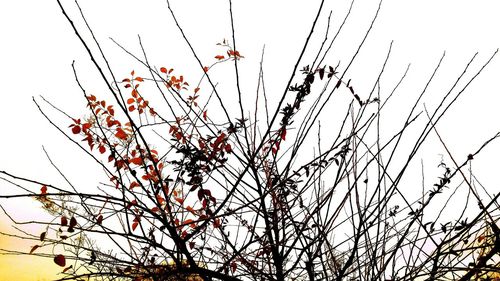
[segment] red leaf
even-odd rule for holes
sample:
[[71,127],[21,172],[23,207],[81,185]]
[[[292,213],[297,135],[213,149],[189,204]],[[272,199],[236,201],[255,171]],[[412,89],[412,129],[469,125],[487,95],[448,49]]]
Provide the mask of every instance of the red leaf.
[[137,201],[135,199],[133,200],[132,201],[128,203],[127,208],[128,209],[132,208],[130,207],[133,206],[137,205]]
[[284,140],[285,140],[287,131],[286,132],[286,128],[283,127],[281,131],[281,139]]
[[29,253],[31,254],[37,249],[41,246],[38,245],[34,245],[34,247],[33,245]]
[[195,245],[195,242],[191,241],[190,240],[189,245],[190,249],[193,249]]
[[132,77],[135,73],[135,71],[133,69],[131,72]]
[[230,144],[226,144],[224,148],[226,152],[227,153],[231,153],[232,151],[231,145]]
[[194,89],[194,93],[196,94],[200,89],[199,87],[198,87]]
[[223,60],[225,57],[222,55],[218,55],[214,57],[219,60]]
[[157,211],[158,213],[159,209],[158,207],[153,207],[151,210],[151,211],[156,213]]
[[129,187],[129,189],[133,189],[135,187],[139,187],[140,186],[138,182],[136,181],[135,181],[131,183]]
[[62,267],[64,267],[66,265],[66,261],[64,256],[59,254],[54,257],[54,262],[58,265]]
[[80,126],[73,126],[72,129],[73,134],[78,134],[82,131],[81,130]]
[[235,272],[237,268],[237,264],[235,262],[231,262],[230,266],[231,268],[232,273],[234,273]]
[[64,216],[62,216],[61,219],[61,226],[67,226],[68,222],[67,218]]
[[206,65],[204,68],[203,66],[203,70],[206,74],[207,73],[209,69]]
[[141,165],[143,162],[142,158],[138,157],[130,159],[129,158],[129,163],[132,163],[136,165]]
[[165,67],[161,67],[160,70],[162,73],[167,73],[167,69]]
[[219,228],[221,225],[220,219],[218,218],[215,219],[213,224],[214,228]]
[[74,227],[77,225],[77,222],[75,218],[73,217],[71,217],[69,225],[69,227],[73,228]]
[[103,217],[102,215],[99,215],[97,219],[97,224],[102,225]]
[[138,223],[136,220],[134,223],[133,221],[132,227],[132,231],[135,231],[136,227],[137,229]]
[[99,151],[102,155],[103,154],[106,152],[106,148],[103,146],[99,146]]
[[130,82],[130,79],[126,78],[121,81],[123,82]]
[[45,185],[44,184],[41,188],[41,194],[43,195],[47,193],[47,186]]
[[207,111],[206,109],[203,113],[203,118],[206,122],[207,120]]
[[128,110],[131,112],[132,112],[136,109],[134,105],[130,105],[132,106],[129,106]]
[[175,198],[175,200],[181,204],[185,203],[184,202],[184,199],[180,198]]
[[119,128],[118,128],[116,133],[115,134],[116,137],[120,139],[125,140],[127,139],[127,135],[123,129]]

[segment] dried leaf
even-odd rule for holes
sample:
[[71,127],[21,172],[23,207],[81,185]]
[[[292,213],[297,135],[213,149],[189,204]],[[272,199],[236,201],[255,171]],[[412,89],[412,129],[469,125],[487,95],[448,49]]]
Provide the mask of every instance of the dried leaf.
[[34,245],[34,247],[33,245],[29,253],[31,254],[37,249],[41,246],[38,245]]
[[100,215],[97,217],[97,224],[102,225],[103,217],[104,216]]
[[76,226],[77,224],[77,220],[73,217],[71,217],[69,226],[72,228]]
[[81,130],[80,126],[73,126],[72,129],[73,134],[78,134],[82,131]]
[[72,267],[72,265],[68,266],[70,267],[63,268],[65,269],[61,272],[64,273],[71,269]]
[[66,265],[66,261],[64,256],[60,254],[54,257],[54,262],[58,265],[62,267],[64,267]]

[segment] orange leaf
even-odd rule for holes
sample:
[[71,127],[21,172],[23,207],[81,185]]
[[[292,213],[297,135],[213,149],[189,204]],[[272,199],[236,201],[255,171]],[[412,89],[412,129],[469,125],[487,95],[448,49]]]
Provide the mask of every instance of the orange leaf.
[[132,90],[131,95],[135,98],[139,97],[138,96],[138,94],[137,90],[133,89],[135,90]]
[[135,71],[133,69],[131,72],[132,77],[135,73]]
[[127,100],[127,104],[131,104],[135,102],[135,99],[134,98],[130,98],[128,99]]
[[141,82],[143,82],[144,81],[142,77],[136,77],[134,80]]
[[484,235],[480,235],[477,240],[480,244],[485,238],[485,236]]
[[62,267],[64,267],[66,265],[66,261],[64,256],[59,254],[54,257],[54,262],[58,265]]
[[184,221],[183,224],[184,225],[185,225],[189,224],[191,228],[196,228],[196,225],[192,219],[188,219]]
[[116,137],[120,139],[125,140],[127,139],[127,135],[123,129],[119,128],[118,128],[116,133],[115,134]]
[[140,186],[138,182],[136,181],[135,181],[131,183],[129,187],[129,189],[134,189],[132,188],[136,187]]
[[130,159],[129,158],[129,163],[132,163],[136,165],[141,165],[143,162],[142,158],[138,157]]
[[165,67],[161,67],[160,70],[162,73],[167,73],[167,69]]

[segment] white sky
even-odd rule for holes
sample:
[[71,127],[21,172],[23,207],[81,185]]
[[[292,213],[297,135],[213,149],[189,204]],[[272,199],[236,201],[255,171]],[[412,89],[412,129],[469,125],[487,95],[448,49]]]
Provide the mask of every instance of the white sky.
[[[46,160],[41,147],[43,144],[71,179],[90,184],[97,184],[91,174],[82,174],[91,163],[43,119],[31,100],[32,96],[42,95],[76,117],[84,114],[84,101],[74,81],[70,63],[75,60],[85,86],[89,91],[102,92],[102,85],[90,65],[87,55],[54,1],[25,0],[21,1],[5,1],[0,10],[0,27],[2,39],[0,46],[0,76],[2,80],[0,122],[2,131],[0,139],[0,169],[24,176],[49,181],[62,182]],[[393,57],[388,67],[388,89],[411,61],[413,67],[404,93],[396,100],[407,106],[422,87],[444,50],[448,54],[431,95],[440,96],[475,52],[480,51],[478,62],[484,62],[500,44],[500,1],[494,0],[384,0],[378,21],[351,73],[360,89],[371,87],[390,42],[394,40]],[[242,68],[244,91],[254,94],[261,49],[266,44],[265,71],[269,92],[281,91],[290,68],[294,64],[317,9],[319,1],[277,0],[233,1],[238,50],[245,56]],[[194,62],[172,21],[165,2],[161,0],[140,1],[122,0],[82,0],[80,4],[119,77],[125,77],[136,65],[106,38],[112,37],[140,56],[136,35],[141,35],[151,62],[156,65],[185,70],[187,77]],[[462,157],[479,146],[482,140],[500,130],[499,94],[500,58],[497,58],[471,86],[465,95],[439,127],[445,138],[458,155]],[[202,59],[209,64],[217,53],[216,43],[231,36],[227,0],[172,0],[172,4],[182,25]],[[376,9],[377,0],[357,0],[353,8],[353,14],[332,53],[336,56],[351,54],[367,28]],[[334,31],[347,9],[350,1],[327,1],[312,47],[317,47],[322,38],[328,12],[332,10]],[[498,173],[500,145],[494,144],[483,154],[481,175],[486,176]],[[83,26],[72,1],[62,1],[79,27]],[[437,162],[439,150],[430,150],[430,166]],[[40,211],[23,207],[23,214],[28,215]],[[70,124],[66,119],[56,118],[63,128]],[[5,186],[0,184],[0,192],[5,193]],[[493,184],[495,178],[483,179]],[[326,63],[337,64],[337,59]]]

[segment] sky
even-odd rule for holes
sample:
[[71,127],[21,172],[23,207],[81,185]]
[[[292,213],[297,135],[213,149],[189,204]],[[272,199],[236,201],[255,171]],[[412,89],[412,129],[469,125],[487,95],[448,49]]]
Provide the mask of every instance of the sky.
[[[97,179],[88,175],[93,173],[91,160],[81,158],[77,150],[54,129],[39,113],[32,99],[41,95],[65,109],[70,115],[79,116],[84,112],[84,101],[75,83],[71,65],[73,60],[86,87],[93,91],[102,91],[103,85],[99,82],[84,50],[55,1],[23,0],[3,3],[0,13],[0,24],[3,38],[0,47],[0,76],[2,80],[0,123],[2,130],[0,141],[0,169],[16,174],[49,182],[61,182],[60,176],[51,168],[43,151],[43,145],[55,162],[64,165],[66,175],[81,184],[96,185]],[[478,60],[485,61],[500,45],[500,16],[500,2],[492,0],[384,0],[380,14],[372,33],[351,72],[354,77],[374,77],[391,41],[395,42],[388,76],[394,79],[405,69],[408,63],[412,63],[411,77],[405,89],[409,94],[398,99],[402,106],[411,101],[416,89],[420,88],[445,50],[447,55],[439,81],[434,89],[435,95],[440,95],[475,52],[479,52]],[[238,49],[245,57],[242,68],[243,85],[254,92],[261,52],[265,43],[265,69],[270,92],[281,89],[300,50],[318,7],[319,1],[277,0],[258,0],[246,1],[234,0],[233,6]],[[107,38],[111,37],[134,52],[140,54],[137,35],[140,35],[151,61],[158,66],[168,66],[189,71],[195,63],[181,38],[167,9],[166,2],[161,0],[140,1],[124,0],[85,0],[80,3],[86,17],[118,75],[124,78],[134,67],[134,62]],[[446,139],[457,154],[463,155],[499,130],[500,58],[497,58],[474,83],[440,126]],[[219,50],[215,43],[231,36],[228,2],[223,0],[171,0],[174,11],[201,58],[210,61]],[[61,269],[50,261],[28,256],[0,256],[0,280],[50,280]],[[360,41],[377,7],[377,1],[357,0],[353,7],[353,14],[333,51],[337,57],[350,54]],[[321,41],[329,11],[332,11],[332,28],[338,26],[350,3],[343,0],[327,1],[312,46],[317,46]],[[28,200],[1,203],[20,219],[43,216],[42,211],[35,203]],[[498,172],[498,154],[500,147],[497,143],[491,147],[482,159],[484,176]],[[29,241],[16,241],[0,235],[0,246],[26,251],[33,244]],[[79,28],[84,27],[73,1],[62,1]],[[10,231],[12,223],[0,213],[0,231]],[[63,127],[70,123],[57,115],[53,116]],[[9,193],[8,186],[0,182],[0,194]],[[362,78],[358,78],[360,88],[364,87]],[[34,233],[40,232],[40,228],[32,227]]]

